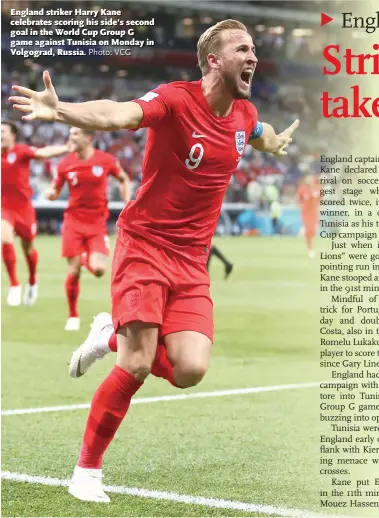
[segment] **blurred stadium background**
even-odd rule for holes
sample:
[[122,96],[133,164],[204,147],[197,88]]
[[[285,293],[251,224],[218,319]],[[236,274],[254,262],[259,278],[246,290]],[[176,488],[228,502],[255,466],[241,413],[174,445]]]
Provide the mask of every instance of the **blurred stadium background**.
[[[328,2],[260,2],[202,2],[155,0],[102,3],[98,1],[58,2],[66,9],[99,9],[105,5],[110,9],[122,8],[122,17],[126,19],[155,19],[155,25],[136,27],[136,33],[154,40],[156,46],[139,49],[133,48],[132,56],[89,57],[84,60],[80,57],[24,59],[10,56],[10,8],[53,8],[59,6],[56,2],[16,0],[3,0],[2,5],[2,118],[19,119],[19,114],[12,111],[7,100],[12,84],[19,83],[34,88],[42,88],[41,73],[46,67],[52,75],[59,97],[63,100],[76,102],[105,98],[124,101],[139,97],[160,84],[176,80],[197,80],[200,76],[196,58],[196,44],[199,36],[207,27],[227,17],[236,17],[246,24],[255,41],[259,63],[252,85],[252,101],[257,106],[260,120],[269,122],[278,130],[284,129],[298,116],[301,120],[301,126],[286,157],[279,160],[272,156],[255,152],[248,146],[228,189],[218,231],[221,234],[259,233],[265,235],[273,234],[272,217],[279,217],[280,225],[276,230],[286,234],[298,234],[300,227],[300,218],[295,202],[296,186],[304,173],[319,174],[319,154],[332,149],[336,153],[341,145],[330,121],[326,121],[320,116],[319,97],[322,79],[320,64],[321,50],[330,36],[330,27],[319,28],[320,11],[328,8]],[[142,161],[146,129],[135,132],[122,131],[96,134],[96,147],[114,153],[131,179],[133,197],[140,183]],[[57,159],[42,163],[37,161],[32,164],[32,182],[35,204],[39,208],[40,232],[59,233],[63,202],[67,197],[67,190],[62,193],[62,201],[54,204],[61,209],[56,212],[43,199],[43,192],[51,180]],[[58,124],[37,123],[22,123],[23,141],[38,147],[54,143],[65,143],[69,127]],[[113,224],[122,206],[117,186],[111,183],[109,189]]]

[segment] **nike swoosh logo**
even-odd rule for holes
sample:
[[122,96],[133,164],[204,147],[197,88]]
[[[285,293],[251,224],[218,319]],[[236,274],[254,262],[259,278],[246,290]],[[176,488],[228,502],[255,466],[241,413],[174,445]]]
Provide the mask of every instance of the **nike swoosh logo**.
[[195,133],[197,132],[193,132],[192,135],[193,138],[199,138],[206,137],[206,135],[198,134]]
[[80,368],[81,364],[80,366],[81,354],[78,361],[78,363],[76,371],[76,377],[80,377],[84,374],[82,374]]

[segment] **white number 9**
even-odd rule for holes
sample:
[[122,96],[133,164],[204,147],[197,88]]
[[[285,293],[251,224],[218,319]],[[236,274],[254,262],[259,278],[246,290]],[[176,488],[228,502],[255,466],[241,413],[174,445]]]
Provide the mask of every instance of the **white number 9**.
[[[204,149],[202,145],[199,143],[195,143],[192,147],[189,153],[189,158],[186,159],[185,162],[186,167],[190,169],[194,169],[198,167],[203,157],[204,153]],[[196,150],[198,150],[198,154],[199,155],[195,156],[193,155],[197,154]]]

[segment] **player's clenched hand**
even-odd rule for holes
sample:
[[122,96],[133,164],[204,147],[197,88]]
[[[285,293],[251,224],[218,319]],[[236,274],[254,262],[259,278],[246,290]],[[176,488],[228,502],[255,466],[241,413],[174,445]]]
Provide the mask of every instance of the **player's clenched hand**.
[[49,187],[44,193],[44,198],[48,200],[53,201],[57,200],[59,196],[59,194],[55,188],[53,187]]
[[278,147],[274,153],[276,155],[287,155],[286,147],[292,142],[292,136],[293,132],[297,129],[300,123],[299,119],[296,119],[293,124],[277,136],[277,143]]
[[41,92],[37,92],[21,86],[14,86],[11,88],[26,97],[13,96],[8,99],[13,103],[14,108],[22,112],[27,114],[22,117],[23,120],[32,120],[39,119],[47,121],[54,121],[57,116],[58,106],[59,100],[51,81],[50,74],[45,70],[43,74],[43,79],[45,86],[45,90]]

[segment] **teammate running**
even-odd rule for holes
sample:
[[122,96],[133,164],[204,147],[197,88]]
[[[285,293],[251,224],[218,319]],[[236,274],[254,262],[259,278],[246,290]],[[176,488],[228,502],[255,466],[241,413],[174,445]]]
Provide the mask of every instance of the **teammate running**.
[[56,177],[52,185],[44,195],[48,200],[56,200],[59,196],[63,186],[67,181],[69,188],[69,202],[64,214],[64,220],[62,232],[62,256],[67,258],[69,268],[65,284],[66,296],[69,309],[69,315],[65,327],[66,331],[76,331],[80,329],[80,320],[77,307],[80,285],[79,285],[83,253],[85,258],[85,264],[89,271],[98,278],[105,274],[106,266],[106,261],[109,254],[109,243],[106,224],[109,214],[107,203],[108,175],[114,176],[120,183],[120,192],[125,203],[129,201],[129,183],[127,175],[122,171],[118,162],[113,155],[97,150],[93,146],[93,138],[94,132],[71,127],[69,140],[75,147],[76,151],[68,155],[58,163]]
[[15,123],[4,120],[1,124],[1,148],[2,152],[1,159],[1,220],[2,256],[8,275],[10,285],[7,298],[7,304],[11,306],[20,306],[22,298],[22,290],[16,268],[16,253],[14,243],[14,233],[21,238],[21,242],[29,273],[29,279],[24,291],[23,301],[24,305],[32,305],[36,302],[38,295],[37,273],[38,255],[34,242],[37,230],[36,212],[32,204],[32,189],[29,182],[30,174],[30,160],[37,159],[42,160],[52,158],[67,153],[70,149],[69,145],[53,145],[42,148],[34,148],[22,143],[17,143],[19,129]]
[[257,110],[249,101],[252,77],[257,63],[254,44],[244,25],[236,20],[226,20],[208,28],[198,41],[198,59],[203,80],[192,82],[182,81],[163,85],[136,100],[124,103],[103,100],[76,104],[59,102],[48,73],[44,72],[45,91],[37,92],[18,86],[14,89],[27,97],[11,97],[16,109],[24,112],[26,120],[56,120],[84,128],[101,130],[149,128],[144,158],[142,183],[135,200],[124,209],[118,221],[119,231],[112,265],[112,321],[101,315],[97,318],[76,362],[79,376],[95,358],[117,346],[116,365],[97,390],[92,401],[79,458],[69,489],[70,494],[84,501],[110,502],[102,486],[102,462],[103,456],[128,410],[132,396],[138,391],[153,367],[161,366],[161,375],[180,388],[190,387],[199,383],[207,371],[213,339],[213,309],[206,266],[212,238],[216,228],[225,192],[248,141],[257,149],[282,155],[298,125],[298,121],[278,136],[270,125],[258,121]]
[[320,188],[314,176],[309,174],[304,177],[303,183],[299,188],[297,192],[298,201],[300,206],[302,220],[304,228],[305,236],[308,251],[308,255],[311,259],[315,257],[315,253],[313,247],[313,240],[317,232],[319,221]]

